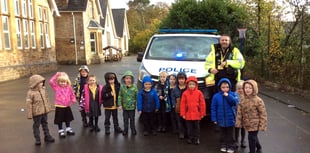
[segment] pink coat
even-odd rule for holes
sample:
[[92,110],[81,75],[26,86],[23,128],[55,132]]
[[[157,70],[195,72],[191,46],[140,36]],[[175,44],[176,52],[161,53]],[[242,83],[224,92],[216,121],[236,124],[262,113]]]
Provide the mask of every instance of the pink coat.
[[[84,102],[84,106],[85,104],[84,108],[86,113],[90,112],[89,111],[90,97],[90,92],[88,84],[85,84],[84,87],[84,97],[85,95]],[[102,93],[102,89],[103,87],[102,85],[98,85],[99,88],[98,89],[99,99],[98,104],[99,102],[99,107],[101,106],[102,102],[102,95],[101,97]]]
[[57,81],[57,77],[60,75],[57,73],[50,79],[49,83],[51,87],[52,87],[55,92],[55,102],[54,100],[55,106],[65,107],[69,107],[72,104],[76,103],[76,98],[73,89],[72,90],[71,86],[62,87],[58,85]]

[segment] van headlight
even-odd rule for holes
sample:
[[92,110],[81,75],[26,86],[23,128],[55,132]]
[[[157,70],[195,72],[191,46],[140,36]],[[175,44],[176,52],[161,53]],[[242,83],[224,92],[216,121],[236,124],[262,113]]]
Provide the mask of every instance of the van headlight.
[[145,76],[150,76],[150,74],[145,68],[143,64],[141,64],[139,71],[138,78],[141,82],[143,78]]

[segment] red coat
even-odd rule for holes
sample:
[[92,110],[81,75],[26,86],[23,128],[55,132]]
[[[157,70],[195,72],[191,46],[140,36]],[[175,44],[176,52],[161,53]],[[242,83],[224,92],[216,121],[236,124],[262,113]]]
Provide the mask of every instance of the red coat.
[[187,87],[187,88],[182,95],[180,107],[180,113],[181,117],[184,117],[185,115],[185,120],[201,120],[206,114],[206,106],[203,94],[198,88],[198,82],[196,78],[197,77],[191,76],[187,78],[186,82],[187,84],[191,81],[194,81],[196,84],[196,86],[194,90],[189,89],[189,87]]

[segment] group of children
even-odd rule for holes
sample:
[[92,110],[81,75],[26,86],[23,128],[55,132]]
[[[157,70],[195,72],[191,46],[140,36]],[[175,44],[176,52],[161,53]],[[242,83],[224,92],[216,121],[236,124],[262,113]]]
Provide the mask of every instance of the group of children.
[[[135,125],[135,114],[136,108],[141,116],[144,126],[143,135],[148,136],[149,134],[156,135],[157,132],[166,132],[167,125],[171,125],[171,131],[178,134],[180,139],[187,138],[186,143],[200,145],[200,127],[199,122],[206,114],[206,106],[205,99],[202,93],[198,88],[198,82],[196,77],[192,76],[187,77],[185,73],[181,72],[169,75],[167,72],[160,72],[159,77],[159,82],[154,84],[150,76],[145,76],[142,81],[142,89],[138,91],[137,87],[134,83],[134,74],[130,71],[125,72],[121,79],[121,83],[119,82],[115,73],[111,72],[107,72],[104,77],[106,83],[104,86],[97,83],[95,75],[91,75],[87,66],[84,65],[79,68],[79,73],[72,86],[68,75],[64,72],[58,72],[50,79],[49,83],[55,93],[55,113],[54,124],[58,124],[58,133],[61,138],[75,134],[69,123],[73,120],[73,114],[70,106],[78,102],[84,128],[89,127],[91,132],[99,132],[98,120],[101,115],[101,104],[104,108],[105,120],[104,122],[105,134],[110,134],[110,119],[112,115],[114,127],[114,132],[121,133],[127,136],[130,123],[131,134],[136,136],[137,132]],[[245,147],[244,142],[245,128],[248,132],[249,149],[251,153],[258,153],[262,151],[257,136],[259,130],[266,130],[267,118],[264,102],[257,95],[258,91],[257,84],[254,80],[250,80],[237,83],[237,93],[231,91],[231,82],[224,78],[219,81],[218,86],[219,91],[212,97],[211,112],[211,117],[213,122],[219,126],[220,132],[221,152],[234,152],[235,144],[235,140],[238,140],[239,130],[242,131],[241,147]],[[45,79],[39,75],[32,75],[29,80],[30,89],[28,91],[26,100],[29,119],[33,119],[33,132],[36,145],[41,145],[39,129],[40,124],[42,124],[46,142],[54,142],[55,140],[49,133],[47,122],[47,115],[50,111],[50,103],[44,85]],[[123,114],[124,130],[121,129],[118,122],[118,110],[123,110]],[[64,130],[62,123],[65,123],[66,128]],[[233,134],[234,129],[236,134]]]

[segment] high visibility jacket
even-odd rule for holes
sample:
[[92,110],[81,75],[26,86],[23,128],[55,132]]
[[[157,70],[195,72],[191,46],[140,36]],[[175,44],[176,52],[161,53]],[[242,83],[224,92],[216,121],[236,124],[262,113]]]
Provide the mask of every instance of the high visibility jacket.
[[[234,47],[231,50],[231,54],[232,54],[231,58],[226,59],[226,66],[224,67],[229,67],[229,66],[234,69],[236,69],[238,74],[237,73],[236,81],[239,81],[241,78],[241,72],[240,70],[244,67],[245,63],[245,61],[241,53],[238,48]],[[210,74],[206,79],[207,82],[207,80],[212,82],[213,80],[213,83],[215,79],[215,75],[211,73],[210,73],[210,69],[213,68],[219,69],[219,68],[216,64],[216,50],[215,45],[219,46],[219,44],[212,44],[211,46],[211,50],[207,57],[206,56],[205,68]],[[221,61],[223,61],[225,55],[220,55],[221,57]],[[218,52],[221,54],[222,54],[222,52]],[[228,52],[229,48],[228,49],[226,52]]]

